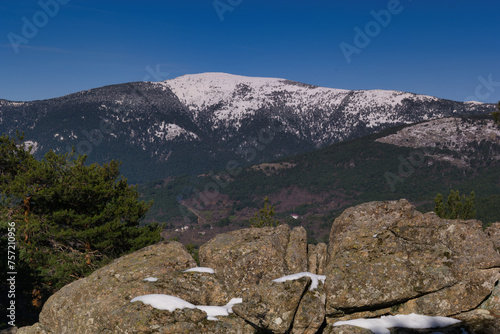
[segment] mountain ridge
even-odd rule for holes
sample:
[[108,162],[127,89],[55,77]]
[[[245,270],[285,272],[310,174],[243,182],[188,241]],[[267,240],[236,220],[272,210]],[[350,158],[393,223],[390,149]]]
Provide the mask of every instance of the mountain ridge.
[[[183,76],[161,82],[140,82],[112,85],[87,90],[52,99],[24,102],[0,100],[0,133],[14,134],[16,129],[25,132],[26,138],[36,146],[38,156],[52,148],[57,152],[69,152],[73,145],[78,153],[88,154],[88,161],[102,163],[116,158],[123,161],[122,172],[133,182],[142,182],[184,173],[197,174],[224,168],[229,161],[238,160],[241,165],[248,165],[306,152],[334,143],[360,137],[395,125],[406,124],[458,114],[483,114],[492,112],[496,107],[492,104],[464,103],[397,91],[354,91],[314,86],[276,78],[256,78],[217,73],[206,73]],[[262,138],[273,128],[277,129],[269,142]],[[259,151],[249,162],[248,150]]]

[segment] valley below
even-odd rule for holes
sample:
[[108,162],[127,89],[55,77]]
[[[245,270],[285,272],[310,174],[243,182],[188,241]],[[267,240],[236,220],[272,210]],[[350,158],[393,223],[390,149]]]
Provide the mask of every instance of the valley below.
[[406,198],[424,212],[434,210],[434,199],[437,193],[447,196],[451,189],[459,190],[463,195],[475,191],[477,202],[477,218],[486,226],[500,219],[500,130],[487,115],[456,118],[448,118],[393,128],[355,140],[333,145],[305,154],[244,168],[236,175],[232,176],[226,171],[217,171],[193,177],[185,177],[152,183],[141,188],[145,200],[158,198],[161,204],[152,206],[148,219],[167,222],[164,238],[175,238],[183,242],[197,245],[206,241],[218,233],[249,226],[249,219],[258,211],[267,195],[276,209],[276,218],[292,226],[304,226],[307,230],[311,243],[325,241],[331,221],[347,207],[368,201],[387,200]]

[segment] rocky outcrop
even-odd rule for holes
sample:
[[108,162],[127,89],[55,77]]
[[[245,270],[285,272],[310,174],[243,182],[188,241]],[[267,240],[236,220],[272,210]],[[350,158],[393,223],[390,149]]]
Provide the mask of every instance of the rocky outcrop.
[[258,229],[254,228],[239,230],[219,235],[200,247],[199,255],[201,266],[209,267],[214,269],[218,278],[231,290],[237,293],[244,291],[255,285],[267,282],[280,277],[307,270],[307,237],[304,228],[298,227],[292,230],[286,225],[281,225],[276,228],[267,227]]
[[[147,330],[148,326],[157,326],[153,323],[149,323],[146,319],[154,314],[154,310],[145,308],[140,314],[144,318],[141,324],[136,323],[137,316],[133,316],[129,308],[138,306],[130,303],[131,299],[139,295],[161,293],[170,280],[171,275],[180,275],[179,272],[197,266],[195,262],[182,244],[175,242],[168,243],[164,242],[147,247],[118,259],[93,273],[88,277],[76,281],[64,287],[48,299],[43,308],[40,317],[41,326],[53,333],[98,333],[113,332],[110,324],[119,323],[137,328],[139,332]],[[186,273],[184,296],[189,294],[195,299],[213,299],[218,297],[200,296],[197,286],[202,279],[190,279],[190,273]],[[157,282],[143,281],[149,277],[158,278]],[[122,332],[117,328],[116,333]]]
[[443,220],[432,213],[422,214],[405,200],[390,202],[375,202],[367,203],[348,209],[334,221],[330,235],[329,256],[326,285],[327,299],[327,313],[333,321],[335,317],[361,311],[383,309],[389,307],[395,312],[408,313],[412,312],[430,315],[452,315],[471,310],[480,305],[488,296],[499,278],[500,256],[494,249],[492,243],[484,233],[480,221]]
[[[213,268],[215,273],[205,271],[184,272],[197,265],[182,244],[175,242],[163,242],[122,257],[86,277],[66,286],[48,299],[40,315],[40,323],[18,330],[21,334],[138,333],[218,333],[369,334],[369,330],[351,326],[333,326],[336,321],[387,315],[415,313],[456,317],[465,323],[438,330],[389,329],[391,333],[427,333],[462,334],[465,329],[471,334],[500,333],[500,255],[495,246],[498,235],[498,223],[484,232],[479,221],[443,220],[432,213],[422,214],[405,200],[367,203],[346,210],[333,222],[329,244],[308,245],[305,228],[297,227],[292,230],[287,226],[246,229],[219,235],[200,248],[201,266]],[[158,309],[139,301],[131,302],[133,298],[150,294],[172,295],[193,304],[191,308],[168,310]],[[242,302],[232,306],[232,313],[209,320],[205,311],[194,305],[225,306],[232,298],[242,298]],[[292,280],[273,280],[307,270],[313,274],[294,275]],[[314,274],[327,276],[320,279]]]
[[[456,316],[457,319],[461,320],[466,323],[465,328],[466,332],[470,333],[479,334],[500,334],[500,318],[494,315],[490,312],[486,310],[480,309],[471,311]],[[460,334],[464,334],[461,331]]]
[[498,281],[497,283],[491,294],[480,306],[481,309],[492,311],[500,312],[500,284]]
[[311,283],[311,278],[305,277],[298,280],[290,281],[279,283],[274,282],[253,286],[244,294],[243,303],[234,306],[233,311],[239,316],[257,328],[275,333],[287,333],[292,325],[298,307],[303,295]]
[[323,243],[320,243],[316,245],[312,244],[308,245],[308,272],[320,275],[324,275],[327,263],[327,245]]
[[[32,326],[28,327],[22,327],[17,331],[13,333],[20,334],[53,334],[53,333],[47,330],[42,324],[38,323],[37,323]],[[6,333],[1,333],[4,334],[8,334]]]
[[[140,302],[130,303],[134,297],[151,294],[163,294],[176,296],[195,305],[220,306],[227,304],[232,298],[241,296],[243,291],[252,291],[254,297],[260,290],[262,295],[272,296],[271,300],[275,300],[273,308],[284,300],[284,308],[275,309],[278,320],[271,322],[278,328],[291,326],[305,287],[291,297],[289,287],[298,284],[293,282],[274,283],[270,280],[287,275],[296,270],[307,271],[307,236],[304,228],[298,227],[290,231],[289,226],[283,225],[276,228],[247,229],[218,236],[202,248],[200,255],[204,265],[215,269],[215,274],[200,272],[183,272],[197,265],[182,244],[175,242],[157,244],[118,259],[87,277],[64,287],[47,301],[40,316],[40,323],[23,330],[27,333],[35,333],[42,328],[49,333],[126,333],[132,328],[134,333],[180,333],[184,332],[201,333],[254,333],[254,329],[244,318],[233,315],[222,317],[217,321],[208,321],[206,313],[198,309],[187,309],[171,312],[159,310]],[[248,297],[241,305],[243,311],[256,299]],[[262,288],[267,283],[275,287],[274,294]],[[155,278],[151,281],[145,281],[146,278]],[[289,309],[284,316],[283,309]],[[222,262],[209,262],[218,259]],[[210,259],[206,254],[212,254]]]
[[285,257],[285,261],[288,272],[293,273],[306,272],[308,269],[308,256],[307,233],[305,229],[301,226],[294,228],[290,233],[289,241],[287,247]]
[[[108,333],[142,333],[146,334],[153,333],[171,334],[186,333],[206,333],[223,334],[228,333],[247,334],[254,333],[253,328],[242,319],[232,315],[228,317],[223,317],[218,321],[213,321],[207,320],[207,314],[203,311],[199,309],[178,309],[171,312],[163,310],[159,310],[139,302],[132,303],[128,302],[114,313],[118,314],[122,317],[114,317],[107,323]],[[107,333],[106,331],[102,332],[92,332],[88,331],[87,333]]]
[[307,290],[303,296],[297,309],[294,320],[291,333],[294,334],[313,334],[318,333],[325,321],[325,308],[326,296],[323,282],[319,282],[318,288],[311,290]]

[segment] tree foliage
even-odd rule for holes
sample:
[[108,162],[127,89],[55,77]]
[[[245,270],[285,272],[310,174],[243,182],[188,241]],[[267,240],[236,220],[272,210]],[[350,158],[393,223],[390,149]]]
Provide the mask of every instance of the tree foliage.
[[264,206],[250,219],[251,225],[253,227],[261,228],[262,227],[274,227],[278,225],[279,221],[274,218],[275,214],[275,208],[269,203],[269,199],[266,195],[264,202]]
[[135,187],[129,186],[126,179],[120,176],[119,168],[120,163],[114,160],[103,165],[93,164],[85,165],[86,157],[73,153],[57,154],[50,150],[41,160],[36,160],[23,140],[23,136],[18,133],[14,139],[4,135],[0,137],[0,222],[0,236],[4,235],[8,222],[15,222],[18,254],[18,266],[24,268],[31,274],[33,302],[36,307],[46,295],[66,284],[91,272],[114,258],[161,240],[160,228],[157,224],[139,228],[139,221],[146,213],[151,205],[138,201],[139,195]]
[[473,219],[476,214],[475,194],[472,190],[468,198],[466,195],[460,195],[459,191],[451,190],[446,202],[444,202],[442,194],[438,193],[435,199],[435,213],[440,217],[446,219]]

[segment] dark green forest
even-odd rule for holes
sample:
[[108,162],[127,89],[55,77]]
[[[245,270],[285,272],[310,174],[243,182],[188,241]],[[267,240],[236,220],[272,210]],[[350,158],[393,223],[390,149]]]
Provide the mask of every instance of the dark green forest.
[[[140,201],[136,187],[128,185],[127,180],[120,175],[119,162],[113,160],[106,164],[86,164],[86,157],[72,153],[57,154],[50,150],[42,159],[36,159],[24,144],[22,134],[16,137],[0,136],[0,242],[3,249],[9,249],[9,256],[3,256],[0,262],[3,268],[9,268],[9,272],[17,272],[16,281],[17,325],[35,323],[41,307],[46,299],[59,288],[94,271],[113,259],[159,241],[162,227],[155,224],[139,227],[140,220],[144,217],[151,204]],[[6,315],[7,283],[5,269],[1,276],[2,313]]]
[[[138,188],[145,200],[155,199],[155,203],[148,214],[147,219],[166,222],[191,216],[184,214],[178,199],[197,198],[199,212],[204,210],[205,203],[203,190],[207,187],[220,193],[220,201],[232,205],[227,216],[234,218],[238,211],[248,208],[256,209],[260,207],[265,196],[285,191],[292,192],[297,188],[304,189],[313,194],[329,196],[325,201],[340,201],[346,203],[339,208],[323,214],[327,217],[335,216],[349,206],[369,201],[390,200],[405,198],[414,203],[421,211],[433,211],[435,195],[439,193],[448,194],[452,188],[468,194],[474,190],[477,210],[475,217],[486,225],[500,219],[500,162],[494,158],[500,151],[500,143],[490,142],[470,142],[471,149],[466,152],[451,151],[441,147],[415,149],[376,142],[375,139],[395,133],[405,126],[401,126],[352,141],[336,144],[308,153],[275,161],[275,164],[291,163],[293,168],[278,168],[270,167],[265,170],[254,170],[250,168],[242,168],[237,175],[231,175],[226,171],[213,171],[202,176],[183,176],[149,183]],[[445,161],[432,159],[431,155],[444,154],[457,158],[473,152],[474,156],[470,156],[471,168],[462,168]],[[306,203],[294,209],[301,215],[315,211],[316,207],[323,203]],[[482,119],[479,115],[473,119]]]

